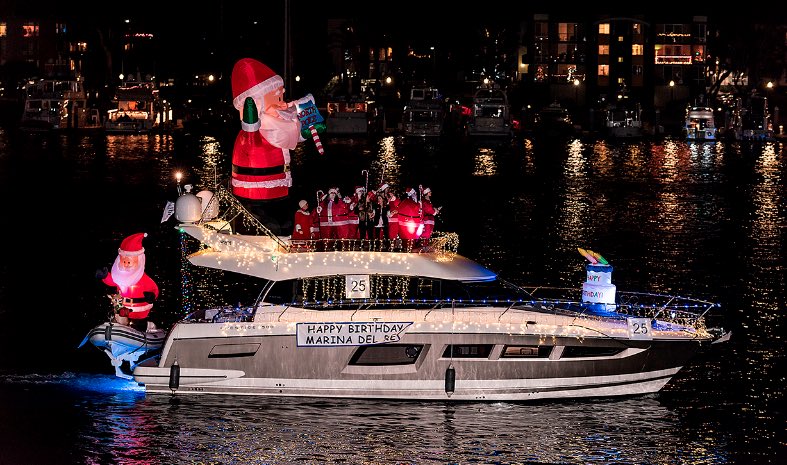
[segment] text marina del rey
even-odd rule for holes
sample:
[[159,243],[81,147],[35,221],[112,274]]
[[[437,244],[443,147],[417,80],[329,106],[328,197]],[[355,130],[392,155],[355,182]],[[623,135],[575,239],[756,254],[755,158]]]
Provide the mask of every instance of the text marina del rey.
[[403,332],[413,323],[408,322],[363,323],[346,322],[348,323],[297,323],[297,334],[298,346],[354,346],[396,342],[400,340]]

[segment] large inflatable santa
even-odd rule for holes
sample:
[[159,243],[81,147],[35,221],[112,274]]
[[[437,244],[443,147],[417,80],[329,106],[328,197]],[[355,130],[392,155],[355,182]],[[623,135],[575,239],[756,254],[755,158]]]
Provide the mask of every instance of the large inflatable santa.
[[233,194],[275,234],[280,234],[289,215],[289,205],[282,201],[287,198],[292,182],[290,170],[290,150],[295,148],[299,142],[305,140],[301,135],[301,126],[295,105],[289,105],[284,99],[284,84],[282,78],[261,62],[250,58],[243,58],[234,65],[231,78],[234,107],[240,112],[243,124],[233,149],[231,183]]
[[117,288],[117,294],[114,299],[117,304],[117,310],[116,321],[125,324],[129,323],[141,330],[147,328],[145,321],[148,317],[154,302],[159,297],[159,290],[157,285],[145,272],[145,250],[142,245],[143,238],[147,237],[147,233],[136,233],[126,238],[122,241],[118,250],[118,255],[113,264],[110,271],[106,268],[97,272],[97,276],[107,285]]

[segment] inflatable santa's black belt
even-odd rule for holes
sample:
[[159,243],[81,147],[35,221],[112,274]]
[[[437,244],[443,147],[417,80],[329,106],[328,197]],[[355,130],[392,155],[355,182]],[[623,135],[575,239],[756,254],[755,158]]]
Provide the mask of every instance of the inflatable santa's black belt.
[[289,170],[289,165],[281,165],[272,167],[264,168],[259,168],[243,167],[232,164],[232,173],[234,174],[256,176],[266,176],[285,173]]
[[133,304],[146,303],[146,299],[144,298],[123,298],[122,304]]

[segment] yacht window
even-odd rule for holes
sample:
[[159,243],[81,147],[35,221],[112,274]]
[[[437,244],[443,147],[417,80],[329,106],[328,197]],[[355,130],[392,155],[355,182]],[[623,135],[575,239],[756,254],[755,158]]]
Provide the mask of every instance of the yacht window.
[[386,344],[382,345],[365,346],[359,347],[348,365],[374,366],[397,365],[409,365],[415,363],[423,348],[423,345]]
[[282,305],[292,303],[294,300],[298,290],[295,280],[282,281],[274,282],[271,288],[264,297],[265,302],[276,305]]
[[597,347],[575,346],[566,346],[561,357],[562,358],[598,357],[612,356],[620,353],[625,349],[621,347]]
[[488,344],[483,345],[447,345],[442,357],[445,358],[488,358],[494,345]]
[[501,355],[501,358],[548,358],[552,350],[552,346],[518,345],[510,345],[505,347]]

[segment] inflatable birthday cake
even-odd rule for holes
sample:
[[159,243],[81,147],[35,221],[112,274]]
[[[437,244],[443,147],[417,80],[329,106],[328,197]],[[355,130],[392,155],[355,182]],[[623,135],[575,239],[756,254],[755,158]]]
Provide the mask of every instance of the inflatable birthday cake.
[[600,304],[615,304],[616,286],[612,284],[611,277],[613,267],[600,255],[592,251],[583,249],[578,249],[583,256],[590,262],[586,265],[586,280],[583,284],[582,291],[582,301],[587,303]]

